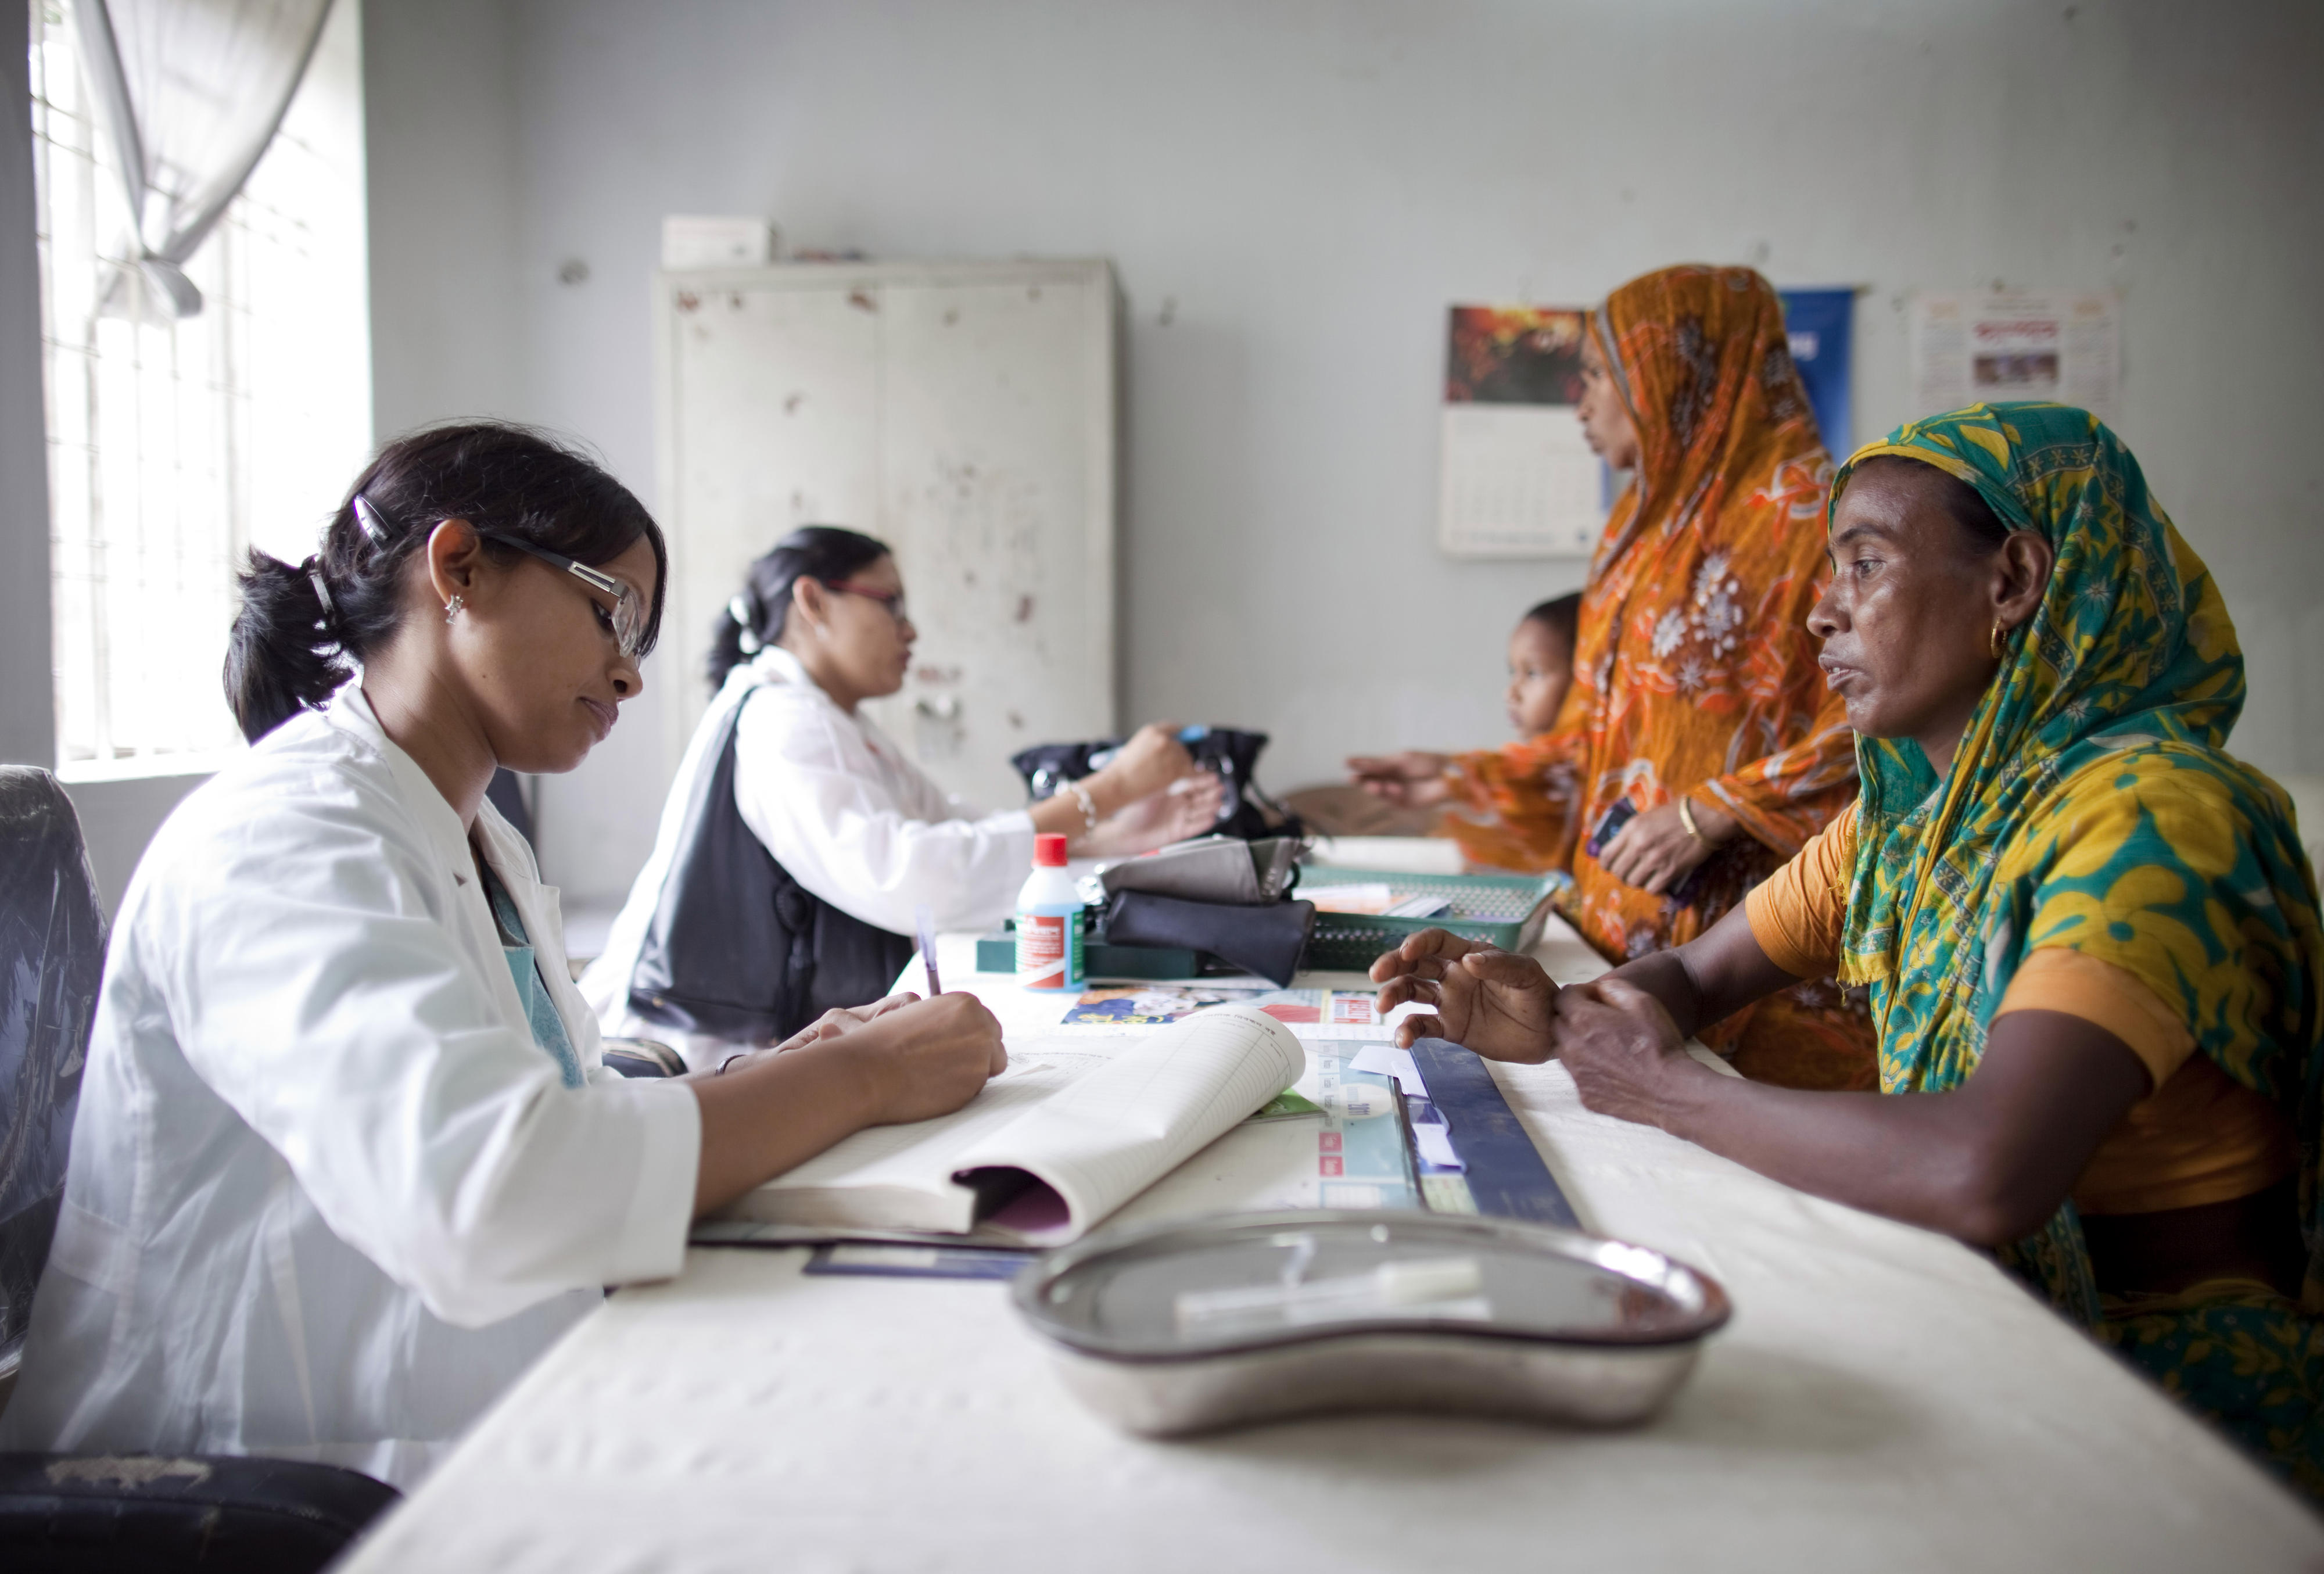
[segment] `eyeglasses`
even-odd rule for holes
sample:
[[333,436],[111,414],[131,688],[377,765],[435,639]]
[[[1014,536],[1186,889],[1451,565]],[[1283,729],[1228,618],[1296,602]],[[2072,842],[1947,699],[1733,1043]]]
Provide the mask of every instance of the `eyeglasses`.
[[[568,557],[542,548],[507,533],[476,529],[476,535],[519,549],[568,573],[594,590],[615,598],[609,628],[623,658],[635,661],[642,646],[648,614],[642,599],[632,585]],[[606,615],[603,607],[596,607],[601,619]]]
[[908,621],[904,594],[901,590],[889,591],[843,583],[826,584],[827,589],[864,598],[879,603],[886,609],[895,622],[899,625]]
[[[469,525],[476,535],[516,548],[569,573],[593,590],[613,597],[616,604],[609,616],[591,600],[625,659],[636,660],[643,646],[648,616],[643,600],[629,584],[569,557],[507,533]],[[356,524],[374,547],[384,548],[391,545],[386,522],[368,498],[358,492],[350,501]]]

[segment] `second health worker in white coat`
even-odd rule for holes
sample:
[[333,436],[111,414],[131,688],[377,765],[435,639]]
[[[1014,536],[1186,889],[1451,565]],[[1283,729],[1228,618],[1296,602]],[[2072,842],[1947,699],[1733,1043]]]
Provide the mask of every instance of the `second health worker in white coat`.
[[[1077,856],[1128,857],[1211,829],[1221,800],[1217,779],[1197,769],[1168,725],[1142,728],[1105,769],[1030,808],[987,814],[948,795],[858,709],[863,701],[897,693],[908,674],[916,631],[905,610],[904,581],[889,547],[872,537],[833,526],[796,529],[754,563],[718,628],[707,676],[718,691],[689,744],[666,805],[654,850],[581,989],[609,1033],[677,1041],[691,1064],[707,1064],[742,1044],[789,1034],[822,1009],[879,999],[911,955],[916,909],[927,907],[939,930],[992,927],[1007,915],[1030,866],[1036,832],[1067,833]],[[766,890],[733,888],[734,858],[703,854],[718,819],[736,815],[770,858],[796,964],[811,981],[786,1008],[758,1016],[654,1009],[648,985],[657,925],[669,925],[673,903],[733,916],[705,929],[731,935],[769,900]],[[764,957],[736,951],[734,990],[747,991],[757,973],[783,965],[776,939]],[[719,993],[720,980],[696,980],[696,992]],[[699,971],[702,946],[685,948]]]

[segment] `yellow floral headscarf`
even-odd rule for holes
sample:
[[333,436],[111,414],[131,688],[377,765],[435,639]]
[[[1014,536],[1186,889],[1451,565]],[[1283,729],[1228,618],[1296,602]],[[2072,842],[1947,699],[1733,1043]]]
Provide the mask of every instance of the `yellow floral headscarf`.
[[[1871,986],[1885,1091],[1945,1091],[1967,1080],[1984,1051],[1987,1026],[2025,956],[2041,946],[2069,946],[2132,972],[2183,1017],[2199,1049],[2236,1081],[2275,1100],[2292,1119],[2302,1147],[2301,1211],[2311,1250],[2310,1302],[2319,1287],[2319,1107],[2324,1086],[2324,1030],[2317,992],[2324,964],[2315,885],[2281,788],[2222,751],[2245,698],[2243,662],[2231,621],[2207,569],[2150,497],[2137,462],[2106,425],[2079,408],[2034,403],[1982,405],[1907,425],[1855,454],[1834,480],[1835,505],[1857,465],[1881,455],[1928,463],[1973,487],[2007,527],[2039,531],[2055,548],[2055,567],[2034,620],[2017,633],[1941,782],[1915,741],[1859,738],[1858,853],[1849,894],[1841,979]],[[2094,1322],[2099,1311],[2079,1221],[2070,1202],[2040,1235],[2003,1256],[2069,1313]]]

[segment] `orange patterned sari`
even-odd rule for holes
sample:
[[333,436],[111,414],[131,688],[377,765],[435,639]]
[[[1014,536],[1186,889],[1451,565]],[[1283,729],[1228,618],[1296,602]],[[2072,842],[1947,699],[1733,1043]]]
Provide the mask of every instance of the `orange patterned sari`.
[[[1832,470],[1788,348],[1779,299],[1755,271],[1688,266],[1651,273],[1616,290],[1591,324],[1641,440],[1637,474],[1614,508],[1581,603],[1573,681],[1553,732],[1503,750],[1458,756],[1451,770],[1456,802],[1490,820],[1452,815],[1446,826],[1472,862],[1524,870],[1571,869],[1576,881],[1564,904],[1580,932],[1612,961],[1683,943],[1703,932],[1852,801],[1857,784],[1853,736],[1839,696],[1827,695],[1804,621],[1825,583],[1825,507]],[[1748,1075],[1793,1086],[1870,1088],[1877,1084],[1869,1017],[1829,980],[1805,982],[1702,1033]],[[1685,907],[1615,880],[1581,845],[1610,807],[1626,796],[1643,811],[1683,793],[1724,806],[1743,828],[1697,870],[1698,898]]]

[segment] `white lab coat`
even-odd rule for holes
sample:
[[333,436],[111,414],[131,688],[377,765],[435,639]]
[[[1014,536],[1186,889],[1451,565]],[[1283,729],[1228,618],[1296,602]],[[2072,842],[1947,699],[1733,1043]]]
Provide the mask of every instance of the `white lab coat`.
[[21,1382],[0,1425],[0,1449],[263,1454],[341,1464],[407,1487],[611,1284],[671,1277],[680,1266],[697,1174],[701,1124],[692,1091],[674,1082],[625,1082],[603,1067],[597,1026],[567,980],[556,892],[541,885],[527,844],[486,805],[478,840],[513,900],[589,1082],[573,1090],[532,1038],[456,814],[349,686],[322,712],[297,715],[189,797],[161,828],[131,883],[113,933],[80,1096],[61,1218],[37,1295]]
[[732,1052],[734,1046],[704,1036],[686,1035],[634,1016],[628,1008],[630,980],[671,865],[685,815],[703,775],[716,769],[707,745],[735,705],[744,707],[736,727],[735,796],[742,820],[788,873],[813,895],[873,926],[910,936],[918,907],[927,905],[939,931],[996,927],[1010,913],[1030,869],[1034,831],[1029,813],[1020,810],[988,815],[948,795],[867,718],[842,711],[788,651],[772,646],[732,670],[693,736],[667,801],[653,851],[609,933],[604,952],[585,973],[580,989],[608,1033],[673,1042],[697,1069]]

